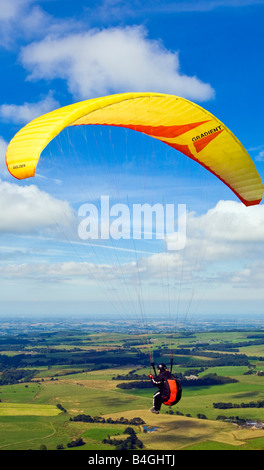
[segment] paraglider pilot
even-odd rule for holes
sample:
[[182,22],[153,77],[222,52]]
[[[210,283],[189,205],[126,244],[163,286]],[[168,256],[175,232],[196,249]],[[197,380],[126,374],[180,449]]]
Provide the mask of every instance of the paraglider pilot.
[[[161,363],[157,367],[160,374],[153,376],[150,372],[149,376],[153,384],[158,387],[159,390],[153,395],[153,407],[149,410],[153,413],[158,414],[161,408],[162,403],[163,404],[171,406],[175,404],[180,400],[181,396],[181,387],[180,383],[172,374],[167,368],[165,364]],[[155,373],[155,368],[153,362],[152,365]],[[172,370],[172,363],[171,368]]]

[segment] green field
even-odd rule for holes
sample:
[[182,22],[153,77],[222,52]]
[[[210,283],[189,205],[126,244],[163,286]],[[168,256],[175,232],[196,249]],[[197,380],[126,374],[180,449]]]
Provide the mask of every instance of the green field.
[[[143,356],[138,356],[137,346],[124,347],[131,338],[123,333],[90,333],[86,335],[63,335],[57,334],[42,336],[43,344],[32,334],[30,338],[31,344],[25,344],[24,349],[27,353],[23,358],[23,367],[1,368],[0,379],[5,379],[7,370],[13,373],[32,372],[33,376],[29,381],[19,379],[14,383],[0,385],[0,450],[38,450],[45,446],[49,451],[61,448],[69,451],[68,443],[81,438],[84,444],[74,450],[115,450],[114,445],[103,443],[104,439],[121,438],[128,425],[120,423],[120,417],[129,420],[140,417],[149,429],[156,427],[155,432],[146,432],[141,424],[133,427],[145,450],[264,450],[264,430],[254,425],[242,425],[218,418],[220,414],[228,418],[236,416],[246,421],[264,422],[264,407],[242,407],[222,410],[214,407],[214,403],[248,404],[264,401],[264,376],[256,372],[262,371],[262,359],[263,344],[250,344],[252,333],[245,331],[220,332],[203,332],[174,338],[175,346],[194,347],[192,355],[174,354],[174,373],[184,373],[193,372],[194,366],[188,369],[188,364],[199,364],[199,377],[203,378],[209,373],[237,380],[233,383],[190,386],[184,387],[182,400],[172,409],[164,406],[158,416],[149,412],[155,388],[123,389],[117,386],[125,381],[124,377],[130,374],[147,375],[150,369],[147,358],[144,365]],[[0,356],[7,361],[21,360],[21,344],[9,349],[6,340]],[[221,359],[223,365],[215,365],[219,357],[211,354],[210,346],[214,344],[214,353],[232,342],[239,350],[231,353],[224,349]],[[155,348],[163,353],[166,361],[166,335],[155,333]],[[106,422],[86,422],[69,420],[81,414],[104,418]],[[232,353],[238,364],[223,364]],[[128,364],[119,366],[114,363],[117,357],[125,360]],[[244,358],[245,363],[240,366],[238,359]],[[122,378],[113,381],[118,375]],[[117,420],[117,425],[111,422]]]
[[51,405],[39,405],[35,404],[13,403],[0,403],[0,417],[13,416],[55,416],[59,414],[59,409]]

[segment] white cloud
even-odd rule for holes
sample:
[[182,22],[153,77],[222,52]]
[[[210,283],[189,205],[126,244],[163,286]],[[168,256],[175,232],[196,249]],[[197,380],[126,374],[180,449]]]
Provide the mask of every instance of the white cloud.
[[6,21],[16,19],[23,10],[25,8],[29,5],[32,4],[32,0],[13,0],[9,2],[5,0],[0,0],[0,21]]
[[22,63],[29,72],[29,80],[45,79],[49,80],[59,78],[67,81],[69,91],[78,98],[82,99],[114,92],[143,91],[166,92],[201,101],[214,97],[214,91],[210,85],[201,81],[197,78],[184,75],[180,69],[178,53],[169,51],[164,47],[160,41],[148,39],[146,30],[142,27],[134,26],[130,27],[94,30],[77,34],[70,34],[64,37],[58,37],[50,36],[39,42],[32,43],[22,49],[21,56]]
[[264,161],[264,144],[252,147],[249,148],[248,151],[252,156],[252,154],[255,156],[253,157],[255,161],[260,161],[258,162]]
[[236,201],[219,201],[215,207],[209,210],[206,214],[202,215],[198,218],[194,217],[192,220],[192,228],[197,231],[199,225],[202,229],[206,238],[207,239],[214,239],[215,241],[228,242],[264,242],[264,206],[263,204],[247,207],[241,203]]
[[[239,233],[244,227],[243,220],[240,216],[240,208],[227,201],[226,208],[232,209],[236,228],[231,240],[229,235],[231,231],[229,225],[219,225],[224,219],[224,205],[216,207],[201,217],[191,214],[189,224],[193,224],[193,232],[189,233],[187,247],[181,252],[163,252],[147,257],[137,254],[132,262],[124,262],[118,251],[113,255],[104,248],[103,255],[99,250],[99,258],[96,251],[88,248],[78,250],[78,246],[68,252],[62,263],[63,249],[60,245],[62,257],[51,257],[52,239],[49,244],[44,242],[42,254],[28,252],[25,257],[21,250],[7,253],[0,266],[0,277],[3,288],[4,298],[13,300],[13,284],[16,283],[16,296],[26,299],[34,284],[34,299],[62,299],[107,302],[106,311],[110,306],[121,315],[135,315],[140,325],[142,321],[141,313],[148,315],[148,302],[151,301],[151,313],[159,308],[164,314],[170,312],[173,318],[192,316],[201,307],[203,313],[207,301],[211,301],[211,314],[221,309],[222,301],[227,302],[226,312],[231,314],[239,308],[239,312],[250,307],[247,313],[251,314],[264,299],[263,283],[264,279],[264,262],[259,258],[264,249],[261,237],[256,241],[250,239],[250,231],[242,241]],[[221,230],[217,233],[213,226],[216,221]],[[262,221],[263,206],[260,210]],[[227,311],[231,304],[232,312]]]
[[73,223],[74,217],[74,212],[66,201],[62,201],[54,198],[47,193],[38,189],[35,185],[21,186],[12,183],[0,181],[0,232],[8,233],[18,233],[16,234],[37,232],[44,230],[57,229],[57,226],[66,227]]
[[264,262],[260,260],[253,263],[247,265],[241,269],[234,272],[229,276],[227,280],[232,283],[236,287],[243,287],[241,288],[250,287],[263,289],[264,277]]
[[24,22],[28,23],[29,27],[29,19],[34,11],[34,6],[32,11],[32,5],[34,4],[34,0],[13,0],[8,2],[5,0],[0,0],[0,46],[7,48],[11,47],[15,42],[17,38],[22,34],[26,35],[30,34],[24,26]]
[[46,97],[39,101],[35,103],[25,103],[21,105],[9,104],[2,104],[0,107],[0,118],[4,121],[10,122],[18,124],[25,124],[29,122],[33,119],[41,115],[49,112],[59,107],[59,103],[54,99],[51,92]]
[[179,0],[175,1],[165,0],[153,0],[150,2],[147,0],[134,0],[133,2],[126,0],[102,0],[96,3],[96,9],[88,6],[88,11],[91,17],[98,20],[98,18],[102,21],[106,21],[110,19],[117,21],[123,20],[127,17],[128,18],[154,14],[171,14],[185,12],[203,12],[212,11],[219,8],[239,8],[254,5],[263,4],[263,0]]
[[227,266],[231,271],[237,269],[237,264],[244,265],[250,260],[258,260],[264,244],[264,205],[260,205],[249,207],[245,207],[242,203],[234,201],[219,201],[215,207],[209,210],[205,214],[197,215],[193,213],[188,215],[187,220],[187,236],[186,249],[182,252],[178,252],[184,261],[186,269],[195,272],[205,273],[214,267],[215,274],[223,269],[223,264]]
[[[105,263],[100,262],[101,256],[100,247],[93,251],[87,244],[85,252],[93,255],[94,263],[80,262],[83,251],[80,246],[78,259],[78,245],[75,246],[77,258],[67,262],[39,263],[31,263],[20,265],[3,266],[2,275],[21,276],[25,278],[33,276],[48,282],[51,278],[59,281],[76,282],[81,279],[86,283],[96,283],[104,287],[119,286],[120,296],[127,295],[125,287],[131,288],[131,296],[141,281],[143,290],[146,286],[154,285],[158,292],[167,287],[175,296],[175,291],[180,285],[182,289],[195,289],[199,287],[207,288],[209,282],[211,290],[217,289],[224,285],[230,289],[234,286],[244,287],[248,281],[248,287],[260,288],[264,276],[263,262],[258,259],[263,250],[264,240],[264,205],[244,209],[242,203],[231,201],[221,201],[215,207],[202,216],[190,214],[188,218],[187,242],[185,250],[162,252],[146,257],[138,253],[131,257],[129,262],[123,262],[122,253],[117,249],[114,256],[105,254]],[[17,201],[17,194],[21,193],[19,199],[22,203],[13,204],[13,210],[8,220],[4,216],[0,226],[2,230],[10,229],[22,231],[26,224],[26,229],[47,225],[52,217],[50,207],[55,211],[55,218],[61,215],[61,202],[55,201],[42,194],[34,187],[26,187],[22,198],[21,192],[12,187],[13,199]],[[10,205],[10,188],[3,186],[2,191],[0,186],[0,197],[5,193]],[[32,207],[32,198],[39,203]],[[30,200],[31,215],[28,208],[28,200]],[[99,249],[100,259],[95,253]],[[111,251],[114,246],[110,243]],[[37,217],[39,213],[40,222]],[[101,249],[106,249],[104,245]]]
[[[215,281],[215,287],[222,285],[239,285],[239,281],[250,279],[250,287],[261,287],[261,281],[264,277],[263,266],[259,259],[264,247],[264,205],[245,207],[242,203],[234,201],[220,201],[216,206],[200,216],[192,213],[187,216],[187,241],[185,250],[176,252],[170,251],[154,255],[148,258],[141,258],[138,264],[142,280],[158,280],[166,283],[174,280],[175,285],[179,282],[186,286],[191,285],[195,288],[198,284],[206,286],[207,282]],[[245,287],[245,281],[242,286]]]
[[76,278],[82,278],[89,284],[94,284],[99,281],[102,282],[115,278],[115,274],[113,271],[113,267],[108,265],[96,265],[92,263],[84,262],[79,262],[69,261],[71,262],[49,263],[35,263],[13,264],[1,267],[0,272],[4,276],[24,279],[29,278],[33,278],[49,282],[53,280],[60,281],[76,281]]
[[[197,306],[202,299],[263,299],[264,264],[260,257],[264,246],[264,205],[244,209],[242,203],[231,201],[221,201],[206,213],[200,216],[194,213],[190,214],[187,219],[187,242],[185,250],[162,252],[146,256],[138,252],[125,255],[119,248],[113,251],[115,243],[110,243],[107,251],[106,242],[101,246],[93,244],[85,246],[76,239],[70,238],[67,226],[69,219],[76,228],[74,215],[67,203],[55,199],[32,186],[21,187],[7,183],[0,183],[0,230],[4,238],[4,232],[10,232],[17,235],[30,234],[34,244],[31,249],[26,237],[17,238],[12,250],[4,250],[0,270],[1,283],[7,286],[7,296],[9,283],[19,280],[19,285],[35,285],[49,299],[51,287],[56,296],[78,296],[95,300],[109,299],[121,309],[126,302],[137,311],[139,298],[143,305],[149,300],[161,301],[172,308],[181,303],[183,309]],[[55,239],[54,232],[55,225],[59,230],[61,235]],[[34,231],[43,235],[34,239]]]
[[259,152],[255,158],[256,161],[264,161],[264,150],[263,150],[259,151]]

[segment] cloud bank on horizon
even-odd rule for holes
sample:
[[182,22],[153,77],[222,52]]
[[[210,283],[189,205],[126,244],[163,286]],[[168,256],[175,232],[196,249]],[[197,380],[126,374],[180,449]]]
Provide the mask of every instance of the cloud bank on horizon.
[[[249,298],[260,293],[264,275],[259,255],[263,248],[264,238],[264,205],[248,209],[235,200],[215,202],[199,213],[190,212],[188,218],[188,241],[185,253],[168,253],[160,251],[147,257],[121,260],[122,273],[111,257],[103,263],[94,259],[84,260],[74,253],[69,227],[76,223],[76,213],[71,200],[53,193],[47,184],[44,189],[34,181],[19,183],[6,172],[4,157],[8,141],[20,127],[36,117],[71,102],[109,94],[131,91],[153,91],[178,95],[207,106],[216,114],[223,115],[223,106],[230,113],[229,120],[236,116],[243,129],[246,117],[249,128],[251,123],[247,115],[254,116],[256,122],[262,111],[259,101],[249,100],[239,113],[230,100],[228,80],[233,81],[232,92],[235,101],[240,101],[243,93],[261,92],[252,68],[245,69],[248,51],[240,52],[236,39],[224,56],[221,46],[226,47],[229,34],[219,29],[213,39],[210,35],[211,23],[217,25],[217,17],[224,18],[230,31],[237,11],[243,16],[244,12],[251,12],[257,34],[258,19],[264,7],[263,0],[218,0],[140,2],[100,1],[94,8],[81,1],[75,8],[64,4],[33,0],[14,0],[8,3],[0,0],[0,46],[3,52],[3,66],[5,70],[5,81],[0,102],[0,233],[2,241],[2,264],[0,272],[6,299],[12,299],[11,279],[20,279],[23,285],[37,280],[42,286],[52,283],[68,286],[79,283],[91,294],[95,280],[101,286],[110,278],[113,290],[118,289],[120,274],[128,283],[135,284],[136,271],[140,268],[141,280],[161,297],[161,293],[157,287],[165,267],[171,279],[181,270],[187,291],[192,282],[212,285],[211,297],[220,298],[227,287],[226,296],[237,298],[247,285]],[[245,141],[260,166],[264,160],[262,136],[257,133],[257,126],[252,122],[252,134]],[[239,20],[235,26],[234,37],[242,38],[246,20],[240,25]],[[58,242],[63,237],[55,232],[59,224],[68,233],[59,249]],[[256,37],[248,35],[249,48],[259,53]],[[203,258],[194,264],[204,239],[207,243]],[[35,236],[36,250],[25,249],[25,234],[32,244]],[[236,82],[236,69],[240,72],[240,81]],[[56,241],[52,250],[52,237]]]

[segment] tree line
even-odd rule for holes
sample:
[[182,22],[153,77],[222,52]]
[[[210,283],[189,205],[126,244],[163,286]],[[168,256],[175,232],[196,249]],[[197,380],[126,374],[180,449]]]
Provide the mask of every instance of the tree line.
[[134,425],[142,425],[146,423],[139,417],[137,417],[130,419],[126,419],[128,418],[121,417],[118,419],[113,420],[111,417],[106,419],[100,416],[92,417],[89,415],[84,414],[80,414],[78,415],[70,418],[70,421],[79,421],[89,423],[104,423]]
[[263,408],[264,406],[264,400],[261,401],[253,402],[237,404],[238,403],[225,402],[227,403],[223,402],[213,403],[213,407],[219,409],[224,409],[243,408]]
[[127,428],[124,430],[124,434],[129,434],[129,436],[125,439],[126,440],[122,439],[111,438],[109,437],[101,442],[104,444],[107,444],[114,445],[117,451],[118,450],[127,450],[142,449],[144,446],[141,440],[139,440],[133,428]]
[[[180,378],[180,380],[182,387],[208,386],[211,385],[218,385],[230,383],[234,383],[238,382],[236,379],[228,377],[219,376],[215,373],[211,373],[206,375],[195,380],[188,380],[184,377]],[[125,390],[129,389],[133,389],[154,388],[152,383],[148,378],[148,381],[144,380],[136,381],[131,381],[123,382],[117,385],[117,387]]]
[[15,384],[21,382],[30,382],[34,376],[36,372],[36,370],[31,370],[17,369],[11,368],[13,369],[4,370],[1,375],[0,380],[0,386],[5,385],[10,385]]

